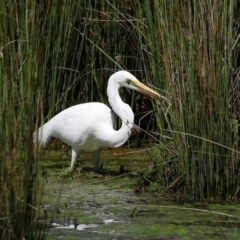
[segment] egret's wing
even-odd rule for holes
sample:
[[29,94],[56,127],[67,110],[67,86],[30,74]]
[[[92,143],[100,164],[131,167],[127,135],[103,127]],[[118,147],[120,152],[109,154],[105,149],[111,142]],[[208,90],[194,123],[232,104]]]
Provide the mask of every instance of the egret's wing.
[[78,145],[82,143],[86,137],[86,135],[92,123],[86,117],[82,116],[70,116],[67,118],[63,118],[58,121],[55,122],[53,129],[53,136],[58,138],[60,139],[67,144],[72,146],[73,145]]
[[85,104],[77,105],[67,109],[59,114],[55,117],[52,135],[60,139],[67,144],[71,146],[76,145],[81,145],[85,143],[90,137],[94,139],[94,135],[97,135],[97,131],[103,126],[109,125],[109,127],[112,127],[112,114],[110,109],[106,105],[99,103],[89,103]]

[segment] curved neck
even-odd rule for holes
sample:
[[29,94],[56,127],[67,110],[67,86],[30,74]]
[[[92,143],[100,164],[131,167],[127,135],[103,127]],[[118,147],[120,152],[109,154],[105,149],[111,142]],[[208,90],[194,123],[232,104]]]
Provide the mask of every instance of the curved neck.
[[134,117],[132,110],[128,104],[124,103],[120,97],[119,92],[119,90],[120,86],[113,81],[109,81],[107,90],[108,100],[114,112],[120,117],[122,121],[122,125],[120,129],[117,131],[113,130],[112,135],[112,142],[111,147],[118,147],[125,143],[127,141],[130,136],[132,127],[133,127]]

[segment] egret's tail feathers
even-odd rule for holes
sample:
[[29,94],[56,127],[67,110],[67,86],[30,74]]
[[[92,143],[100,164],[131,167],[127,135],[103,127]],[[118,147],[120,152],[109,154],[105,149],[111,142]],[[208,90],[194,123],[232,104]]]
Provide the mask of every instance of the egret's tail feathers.
[[45,124],[33,133],[33,140],[35,144],[38,143],[40,147],[42,147],[46,146],[46,145],[50,139],[51,137],[52,131],[51,122],[49,122]]

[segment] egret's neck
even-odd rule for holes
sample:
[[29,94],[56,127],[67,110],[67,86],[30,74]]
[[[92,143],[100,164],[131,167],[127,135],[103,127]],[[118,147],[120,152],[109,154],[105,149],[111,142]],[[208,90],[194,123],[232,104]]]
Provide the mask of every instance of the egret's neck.
[[111,106],[113,111],[120,117],[123,122],[124,123],[131,129],[133,125],[134,117],[132,110],[129,105],[123,102],[119,94],[119,90],[120,86],[113,81],[109,81],[107,91],[108,99],[109,103]]
[[114,130],[112,133],[111,143],[108,145],[111,147],[118,147],[125,143],[128,139],[130,137],[132,126],[133,128],[134,116],[132,110],[128,104],[124,103],[120,97],[119,92],[119,90],[120,86],[119,86],[114,82],[109,82],[108,85],[107,91],[108,99],[113,111],[120,117],[122,121],[122,125],[120,129],[117,131]]

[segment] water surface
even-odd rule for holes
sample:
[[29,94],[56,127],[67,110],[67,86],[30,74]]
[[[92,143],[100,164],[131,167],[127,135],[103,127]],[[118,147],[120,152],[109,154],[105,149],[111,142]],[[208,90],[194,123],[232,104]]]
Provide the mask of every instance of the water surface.
[[[63,156],[59,153],[51,152],[47,152],[44,156],[43,161],[47,175],[46,182],[44,186],[43,205],[44,211],[43,217],[50,219],[52,218],[52,226],[49,232],[48,239],[240,239],[240,213],[238,205],[213,204],[194,206],[190,204],[180,204],[170,197],[160,192],[153,192],[154,186],[150,186],[140,192],[135,189],[139,171],[143,168],[147,167],[149,163],[147,156],[142,154],[134,156],[115,156],[113,151],[107,151],[103,153],[103,174],[96,174],[91,171],[91,167],[90,158],[87,154],[83,156],[85,163],[83,167],[81,164],[73,175],[62,174],[70,164],[70,156]],[[119,167],[124,165],[124,175],[119,175]]]

